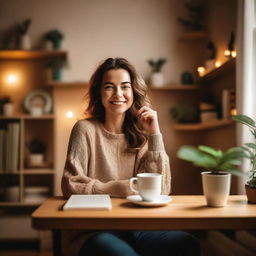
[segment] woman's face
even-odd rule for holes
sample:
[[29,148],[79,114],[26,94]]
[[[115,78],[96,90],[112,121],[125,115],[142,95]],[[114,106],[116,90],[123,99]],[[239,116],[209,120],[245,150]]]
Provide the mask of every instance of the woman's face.
[[106,114],[115,114],[113,115],[123,114],[132,106],[134,98],[133,94],[133,90],[130,77],[129,72],[124,69],[114,69],[106,72],[103,77],[101,88],[101,97],[102,103],[105,108]]

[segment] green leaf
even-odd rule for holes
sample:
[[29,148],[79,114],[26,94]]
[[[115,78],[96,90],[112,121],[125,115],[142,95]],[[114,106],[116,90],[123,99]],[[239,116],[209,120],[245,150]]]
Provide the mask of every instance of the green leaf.
[[201,145],[197,148],[199,148],[199,150],[209,154],[217,158],[221,157],[223,153],[221,150],[216,150],[210,147],[202,145]]
[[210,168],[211,169],[215,167],[217,163],[215,159],[211,156],[205,153],[200,151],[196,148],[191,146],[184,146],[178,151],[177,155],[180,159],[192,162],[194,165],[206,168]]
[[247,174],[236,169],[229,169],[226,171],[228,171],[232,174],[236,176],[244,176]]
[[255,149],[256,149],[256,145],[253,143],[246,143],[244,144],[250,148]]
[[237,115],[232,117],[233,119],[234,120],[241,123],[246,125],[250,127],[255,127],[255,121],[248,116],[244,115]]

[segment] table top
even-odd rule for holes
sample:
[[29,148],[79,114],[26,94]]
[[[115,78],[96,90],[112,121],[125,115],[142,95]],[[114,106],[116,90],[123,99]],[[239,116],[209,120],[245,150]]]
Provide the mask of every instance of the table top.
[[248,204],[245,195],[233,195],[229,196],[228,202],[227,206],[220,208],[207,207],[204,196],[194,196],[186,195],[184,196],[172,196],[173,200],[167,205],[160,207],[143,207],[135,205],[125,199],[117,198],[112,198],[112,210],[81,210],[63,211],[62,208],[66,201],[61,197],[52,197],[45,201],[32,215],[32,224],[35,229],[58,229],[62,230],[69,229],[73,230],[77,229],[98,230],[108,229],[115,230],[158,230],[156,229],[167,230],[169,229],[176,230],[184,229],[189,230],[212,229],[256,229],[256,205]]

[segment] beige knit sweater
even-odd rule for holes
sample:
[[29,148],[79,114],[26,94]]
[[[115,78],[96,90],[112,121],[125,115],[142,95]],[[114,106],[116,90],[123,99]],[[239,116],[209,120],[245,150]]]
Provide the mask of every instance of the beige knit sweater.
[[[162,190],[162,194],[170,194],[170,174],[169,159],[165,151],[161,134],[150,135],[146,144],[139,151],[131,153],[127,149],[127,143],[124,134],[115,134],[108,132],[100,122],[92,120],[80,120],[74,126],[71,133],[68,149],[66,162],[62,179],[62,189],[64,197],[67,198],[72,194],[108,194],[113,197],[123,197],[133,194],[129,188],[129,179],[138,173],[145,172],[157,172],[163,174]],[[69,245],[64,251],[69,255],[76,255],[81,244],[85,241],[81,232],[70,232],[64,232],[64,243]]]

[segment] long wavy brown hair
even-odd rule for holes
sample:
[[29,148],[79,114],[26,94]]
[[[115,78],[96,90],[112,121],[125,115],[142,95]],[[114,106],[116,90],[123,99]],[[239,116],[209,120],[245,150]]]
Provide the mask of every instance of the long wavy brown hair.
[[141,76],[137,72],[134,66],[129,63],[125,58],[108,58],[101,63],[95,71],[91,77],[89,84],[89,90],[88,92],[89,102],[88,106],[86,110],[86,114],[92,118],[96,119],[102,123],[104,123],[105,117],[105,109],[102,103],[101,96],[101,86],[104,73],[110,70],[117,69],[124,69],[129,73],[131,81],[133,91],[134,99],[132,106],[126,112],[124,122],[122,127],[127,141],[130,149],[136,149],[142,147],[145,143],[147,139],[146,135],[143,130],[138,123],[136,112],[143,106],[150,106],[150,102],[147,95],[147,86]]

